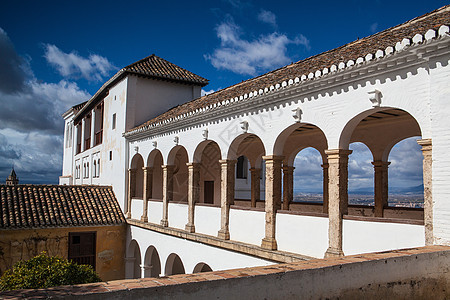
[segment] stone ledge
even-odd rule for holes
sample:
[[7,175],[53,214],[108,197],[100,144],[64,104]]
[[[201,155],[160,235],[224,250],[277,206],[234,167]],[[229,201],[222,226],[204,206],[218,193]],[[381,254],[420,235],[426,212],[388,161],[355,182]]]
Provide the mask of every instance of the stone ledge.
[[[190,299],[196,295],[188,295],[186,290],[198,292],[205,284],[217,282],[222,287],[229,289],[237,283],[239,279],[254,279],[259,278],[265,282],[272,282],[273,277],[265,279],[262,276],[277,276],[276,280],[290,280],[296,275],[304,279],[308,272],[313,272],[313,278],[317,279],[318,274],[329,274],[333,272],[349,272],[363,268],[373,268],[378,261],[378,267],[390,264],[395,264],[403,260],[408,264],[418,263],[422,257],[425,264],[427,259],[434,259],[441,256],[447,263],[450,251],[450,246],[428,246],[418,248],[404,249],[386,252],[371,253],[335,258],[317,259],[287,264],[236,269],[201,273],[173,275],[168,277],[131,279],[97,283],[58,287],[38,290],[19,290],[0,293],[0,299],[61,298],[65,297],[76,298],[81,297],[91,299],[102,299],[106,297],[117,299],[124,297],[132,297],[131,293],[136,293],[136,296],[155,298],[163,297],[172,298],[174,291],[171,287],[178,289],[176,293],[184,295]],[[374,293],[373,287],[388,289],[395,285],[411,288],[421,288],[421,284],[412,279],[404,278],[404,282],[382,283],[370,282],[367,286],[357,289],[356,293],[360,293],[369,288],[372,295],[367,298],[372,300]],[[426,277],[421,280],[444,285],[438,286],[445,295],[450,295],[448,289],[449,281],[439,274],[435,276]],[[349,293],[344,286],[339,292]],[[441,274],[449,271],[441,269]],[[444,278],[440,283],[436,278]],[[345,268],[346,264],[350,268]],[[244,287],[248,284],[247,280]],[[435,256],[426,256],[430,254]]]
[[164,227],[158,224],[142,222],[142,221],[134,219],[127,219],[128,224],[134,226],[155,231],[159,233],[165,234],[197,242],[216,247],[218,247],[268,260],[278,263],[289,263],[303,261],[313,259],[312,257],[302,255],[283,251],[276,251],[264,249],[258,246],[241,242],[229,240],[224,240],[217,237],[199,233],[190,233],[181,229],[169,227]]

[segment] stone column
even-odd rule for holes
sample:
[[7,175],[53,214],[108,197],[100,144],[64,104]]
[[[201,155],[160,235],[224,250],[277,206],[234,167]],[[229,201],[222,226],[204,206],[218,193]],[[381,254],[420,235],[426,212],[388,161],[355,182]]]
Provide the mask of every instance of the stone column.
[[329,236],[329,246],[325,254],[325,257],[332,257],[343,256],[344,254],[342,250],[343,236],[343,215],[348,213],[348,157],[352,152],[351,150],[336,149],[332,150],[324,150],[328,157],[329,171],[328,185],[329,199],[328,211],[329,217],[329,228],[328,232]]
[[293,174],[295,167],[291,166],[284,166],[282,167],[283,173],[283,202],[282,209],[285,210],[289,210],[289,206],[292,201],[293,201]]
[[92,111],[91,116],[91,132],[90,137],[91,135],[90,144],[90,148],[94,147],[95,145],[95,117],[96,119],[95,107]]
[[432,181],[432,139],[422,139],[417,141],[420,146],[422,146],[422,152],[424,157],[423,162],[423,173],[424,195],[424,213],[425,235],[425,245],[434,245],[433,226],[433,216]]
[[259,168],[250,168],[251,176],[251,207],[256,207],[256,203],[260,200],[260,179],[261,169]]
[[377,161],[371,162],[374,166],[374,193],[375,213],[375,217],[384,217],[384,210],[388,205],[388,167],[391,162]]
[[265,192],[265,210],[266,214],[265,219],[265,236],[262,241],[261,247],[266,249],[273,250],[277,250],[277,243],[275,238],[276,228],[276,212],[281,206],[281,168],[283,157],[281,156],[275,156],[271,155],[262,157],[265,161],[266,169]]
[[234,194],[235,172],[235,168],[236,160],[220,160],[219,162],[221,165],[221,228],[218,233],[218,237],[226,240],[230,239],[229,226],[229,215],[230,205],[234,203]]
[[143,214],[141,217],[141,221],[146,222],[148,222],[148,199],[151,198],[152,193],[153,169],[154,168],[148,167],[143,167]]
[[136,171],[137,170],[129,168],[131,169],[128,169],[128,196],[127,209],[126,218],[130,219],[131,217],[131,210],[132,198],[135,194],[135,185]]
[[321,165],[321,166],[323,170],[323,213],[327,213],[328,215],[329,197],[328,188],[329,182],[328,175],[329,177],[328,171],[329,173],[328,167],[329,169],[329,164],[327,163],[325,163]]
[[162,219],[160,224],[165,227],[168,227],[168,207],[169,203],[173,200],[173,175],[174,167],[176,166],[170,165],[164,165],[162,166],[163,176],[163,214]]
[[194,220],[195,214],[195,204],[199,202],[200,194],[200,163],[187,163],[188,169],[188,222],[185,226],[185,230],[189,232],[195,232],[195,224]]

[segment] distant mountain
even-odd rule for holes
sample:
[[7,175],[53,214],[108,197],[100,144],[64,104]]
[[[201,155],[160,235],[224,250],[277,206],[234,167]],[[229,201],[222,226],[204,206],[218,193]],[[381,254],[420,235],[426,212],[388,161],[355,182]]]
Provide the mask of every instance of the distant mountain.
[[[419,194],[423,193],[424,189],[423,183],[422,185],[410,187],[389,187],[389,194]],[[374,191],[372,187],[361,187],[363,188],[353,189],[349,189],[349,194],[366,195],[371,195],[375,192]],[[322,190],[312,190],[308,191],[295,189],[294,191],[294,195],[307,194],[322,194]]]

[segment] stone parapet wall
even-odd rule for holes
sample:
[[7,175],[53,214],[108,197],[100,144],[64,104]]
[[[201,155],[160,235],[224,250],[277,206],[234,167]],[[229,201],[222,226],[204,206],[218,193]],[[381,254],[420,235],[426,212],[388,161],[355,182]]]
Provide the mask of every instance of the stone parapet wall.
[[164,277],[114,281],[41,290],[25,290],[0,293],[0,298],[11,299],[20,299],[37,297],[50,298],[69,297],[73,299],[120,299],[124,298],[141,299],[243,299],[359,299],[448,299],[450,295],[450,247],[440,246],[425,247],[336,258],[320,259],[288,264],[259,267]]

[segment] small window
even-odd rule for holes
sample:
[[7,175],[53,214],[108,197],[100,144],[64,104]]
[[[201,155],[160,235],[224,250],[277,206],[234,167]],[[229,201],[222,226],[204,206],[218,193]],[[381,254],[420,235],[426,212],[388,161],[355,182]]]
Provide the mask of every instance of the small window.
[[87,164],[86,175],[87,179],[89,176],[89,162]]
[[112,116],[112,129],[114,130],[116,127],[116,116],[115,112]]
[[100,157],[97,161],[97,177],[99,177],[100,173]]
[[97,177],[96,170],[97,172],[96,160],[94,160],[93,165],[93,177]]
[[109,159],[112,160],[112,157],[113,155],[111,150],[109,153]]

